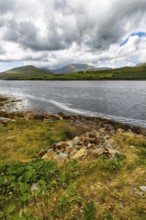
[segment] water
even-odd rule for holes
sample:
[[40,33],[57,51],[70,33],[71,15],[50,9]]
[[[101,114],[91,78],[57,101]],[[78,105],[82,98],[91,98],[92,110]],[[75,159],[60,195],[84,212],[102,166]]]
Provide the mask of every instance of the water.
[[41,113],[44,112],[49,112],[53,113],[64,112],[87,115],[96,116],[100,117],[113,119],[131,124],[138,125],[146,127],[146,81],[0,81],[0,94],[3,94],[19,98],[23,100],[23,105],[19,106],[19,110],[28,110]]

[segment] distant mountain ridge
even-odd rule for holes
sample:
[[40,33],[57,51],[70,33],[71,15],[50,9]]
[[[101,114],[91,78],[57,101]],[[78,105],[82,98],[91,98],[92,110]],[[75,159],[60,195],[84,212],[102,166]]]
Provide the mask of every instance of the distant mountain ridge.
[[95,68],[94,67],[87,64],[70,64],[65,66],[64,66],[60,68],[50,69],[46,67],[43,69],[46,69],[54,73],[55,74],[69,74],[78,72],[83,71],[81,72],[88,71],[93,71],[97,69]]
[[64,66],[60,68],[52,69],[46,68],[48,67],[46,67],[42,69],[48,70],[53,73],[56,74],[68,74],[80,72],[84,72],[95,71],[108,69],[110,69],[105,67],[100,68],[96,68],[90,65],[86,64],[71,64]]
[[28,66],[18,67],[7,71],[2,73],[0,73],[0,79],[5,80],[120,80],[124,79],[127,80],[134,80],[138,79],[142,80],[146,80],[146,64],[138,65],[140,66],[130,67],[125,67],[113,69],[107,68],[97,68],[97,69],[91,66],[83,64],[77,64],[73,65],[70,65],[66,67],[66,72],[70,71],[74,71],[71,73],[60,73],[56,74],[49,71],[49,70],[37,68],[33,66]]

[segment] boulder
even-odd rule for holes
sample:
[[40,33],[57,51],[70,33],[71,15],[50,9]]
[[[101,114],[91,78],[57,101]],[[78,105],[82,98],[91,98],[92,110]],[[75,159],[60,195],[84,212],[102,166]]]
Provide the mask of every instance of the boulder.
[[54,149],[49,149],[48,152],[40,159],[45,159],[49,160],[54,159],[54,158],[56,154],[53,150]]
[[73,148],[73,141],[71,140],[69,141],[67,141],[66,144],[68,148]]
[[0,123],[5,124],[6,124],[11,121],[13,120],[10,118],[0,117]]
[[89,152],[90,155],[93,156],[97,157],[103,155],[105,153],[105,149],[103,148],[99,148],[95,149],[91,149]]
[[56,160],[63,159],[67,159],[68,158],[68,154],[66,153],[61,153],[63,152],[59,153],[60,154],[56,155],[54,159],[58,159]]
[[39,158],[43,157],[47,152],[47,150],[43,149],[42,148],[39,152],[39,153],[36,154],[36,157]]
[[78,153],[76,153],[70,158],[75,159],[76,159],[80,158],[84,156],[86,156],[87,152],[88,151],[84,148],[81,148],[81,149],[76,152]]
[[73,149],[70,153],[70,158],[75,155],[78,151],[79,150]]
[[144,192],[146,192],[146,186],[139,186],[140,189]]
[[75,137],[73,140],[73,144],[76,145],[80,144],[80,138],[79,137]]
[[30,190],[31,192],[36,191],[40,191],[40,185],[37,183],[33,183],[30,188]]
[[108,152],[109,155],[113,158],[114,158],[118,155],[116,154],[120,154],[121,153],[117,150],[110,148],[106,148]]

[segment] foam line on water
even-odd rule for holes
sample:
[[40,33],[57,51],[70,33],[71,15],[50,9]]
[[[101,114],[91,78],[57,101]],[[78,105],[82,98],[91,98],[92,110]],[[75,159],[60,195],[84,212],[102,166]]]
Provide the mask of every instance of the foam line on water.
[[17,93],[12,93],[11,96],[14,96],[18,98],[28,99],[45,102],[49,104],[51,104],[61,109],[62,110],[72,113],[77,114],[89,116],[92,116],[104,118],[114,120],[120,122],[122,122],[133,125],[138,125],[144,127],[146,127],[146,121],[135,119],[123,117],[114,116],[100,113],[96,112],[89,111],[81,109],[76,108],[72,108],[65,103],[62,103],[55,100],[49,100],[45,98],[41,97],[37,97],[29,94]]

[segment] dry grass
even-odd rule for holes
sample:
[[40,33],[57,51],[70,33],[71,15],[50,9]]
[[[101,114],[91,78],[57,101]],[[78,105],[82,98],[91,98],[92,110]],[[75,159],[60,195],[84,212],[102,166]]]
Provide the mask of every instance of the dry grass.
[[[41,194],[30,194],[29,198],[25,204],[19,202],[18,208],[14,211],[13,216],[9,219],[60,219],[58,220],[64,219],[73,220],[77,219],[90,220],[91,218],[87,216],[87,213],[94,214],[94,208],[96,209],[96,213],[93,219],[102,220],[146,220],[146,193],[140,190],[138,186],[146,186],[146,138],[140,135],[137,135],[131,132],[118,132],[114,134],[114,138],[119,146],[119,150],[125,157],[121,158],[117,161],[103,157],[93,160],[81,160],[71,161],[62,165],[57,164],[58,170],[67,176],[62,185],[56,188],[48,189]],[[0,124],[0,160],[1,164],[6,163],[18,162],[23,159],[28,159],[33,158],[36,153],[42,148],[47,149],[55,142],[71,138],[83,132],[87,129],[83,126],[80,127],[71,122],[65,121],[50,121],[18,120],[7,125]],[[85,212],[89,204],[91,204],[89,211]],[[54,181],[61,181],[55,177],[54,177]],[[116,167],[113,169],[113,163],[116,163]],[[50,184],[56,184],[52,179]]]

